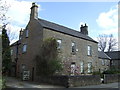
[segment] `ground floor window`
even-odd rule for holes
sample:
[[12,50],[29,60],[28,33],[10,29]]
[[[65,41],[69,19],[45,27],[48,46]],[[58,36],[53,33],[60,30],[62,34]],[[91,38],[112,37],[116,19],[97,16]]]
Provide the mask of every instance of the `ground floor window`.
[[92,71],[92,62],[88,62],[88,73],[91,73]]
[[80,62],[80,73],[83,73],[84,71],[84,66],[83,62]]

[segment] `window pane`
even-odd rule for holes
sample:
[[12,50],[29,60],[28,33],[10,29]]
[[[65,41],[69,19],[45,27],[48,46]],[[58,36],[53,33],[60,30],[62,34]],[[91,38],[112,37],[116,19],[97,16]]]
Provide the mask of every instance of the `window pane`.
[[11,55],[13,55],[13,50],[11,50]]
[[92,55],[91,45],[90,47],[88,44],[88,55]]
[[26,31],[26,37],[28,37],[28,35],[29,31],[27,29]]
[[58,47],[56,48],[60,49],[61,47],[61,40],[57,40]]
[[92,62],[89,62],[88,65],[88,73],[91,73],[92,71]]
[[83,63],[84,62],[80,62],[80,72],[83,73],[83,67],[84,69]]
[[76,52],[76,47],[75,43],[72,42],[72,52]]
[[28,45],[23,45],[23,52],[26,52],[27,46]]

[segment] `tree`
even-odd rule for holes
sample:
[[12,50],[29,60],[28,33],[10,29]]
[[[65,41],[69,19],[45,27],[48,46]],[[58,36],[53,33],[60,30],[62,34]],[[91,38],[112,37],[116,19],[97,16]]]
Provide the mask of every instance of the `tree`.
[[11,56],[9,42],[10,44],[9,38],[7,34],[7,30],[4,28],[7,26],[4,25],[2,29],[2,72],[5,73],[9,73],[10,72],[11,64]]
[[2,22],[2,24],[5,24],[6,18],[7,20],[6,12],[8,11],[9,5],[7,5],[6,1],[2,0],[0,0],[0,22]]
[[114,50],[116,45],[117,45],[117,41],[116,40],[113,36],[112,34],[108,35],[104,34],[100,35],[99,34],[98,41],[98,48],[102,51],[104,52],[107,51],[109,52]]
[[58,56],[57,44],[56,39],[52,38],[47,38],[49,39],[44,40],[42,46],[41,46],[39,55],[37,55],[35,59],[36,61],[37,69],[36,67],[37,71],[37,75],[39,75],[43,77],[50,76],[54,75],[56,71],[57,72],[62,70],[62,66],[60,58]]

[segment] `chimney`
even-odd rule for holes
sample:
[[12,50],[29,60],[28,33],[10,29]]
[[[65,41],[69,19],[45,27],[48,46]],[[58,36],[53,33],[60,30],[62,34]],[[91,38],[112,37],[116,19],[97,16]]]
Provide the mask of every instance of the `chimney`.
[[38,5],[37,7],[36,3],[32,3],[31,11],[30,18],[31,19],[38,19]]
[[87,35],[88,35],[88,27],[85,22],[85,26],[81,25],[80,30],[82,34]]

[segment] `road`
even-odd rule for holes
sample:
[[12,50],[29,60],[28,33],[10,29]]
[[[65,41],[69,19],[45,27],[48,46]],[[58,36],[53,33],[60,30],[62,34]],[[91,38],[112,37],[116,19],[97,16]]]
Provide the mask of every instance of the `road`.
[[[6,84],[8,87],[17,88],[64,88],[66,87],[60,86],[53,85],[43,84],[37,83],[25,81],[22,81],[15,78],[9,77],[7,77],[6,80]],[[94,85],[87,86],[73,87],[75,88],[120,88],[118,87],[120,84],[120,83],[118,84],[118,82],[113,83],[106,84]]]

